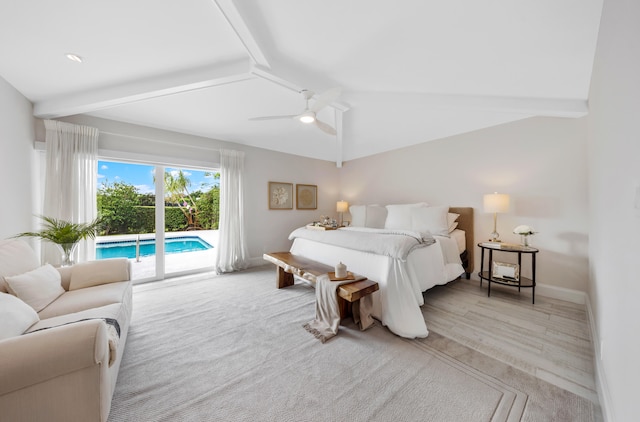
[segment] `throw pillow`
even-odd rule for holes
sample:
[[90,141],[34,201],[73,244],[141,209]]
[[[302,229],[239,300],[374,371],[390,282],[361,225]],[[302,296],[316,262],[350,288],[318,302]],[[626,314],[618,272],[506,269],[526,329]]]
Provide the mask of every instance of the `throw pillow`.
[[37,312],[43,309],[65,292],[61,284],[61,275],[50,263],[36,269],[20,275],[5,277],[10,292],[29,305]]
[[411,210],[412,225],[411,229],[422,232],[429,232],[433,235],[445,236],[449,237],[449,227],[447,219],[448,207],[416,207]]
[[[461,214],[453,213],[449,212],[447,215],[447,219],[449,228],[449,232],[453,231],[457,226],[456,220],[457,220],[460,215]],[[455,227],[454,225],[455,222]]]
[[18,298],[6,293],[0,293],[0,340],[5,339],[23,334],[26,330],[34,324],[39,321],[39,317],[33,308]]
[[130,277],[129,270],[129,263],[127,258],[114,258],[109,259],[85,262],[77,264],[72,267],[71,277],[69,287],[69,291],[110,283],[115,282],[128,281]]

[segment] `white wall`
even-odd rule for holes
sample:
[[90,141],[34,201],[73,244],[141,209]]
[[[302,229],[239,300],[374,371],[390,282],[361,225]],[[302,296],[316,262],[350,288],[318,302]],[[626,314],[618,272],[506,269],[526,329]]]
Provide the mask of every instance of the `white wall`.
[[640,257],[640,244],[637,239],[640,234],[640,130],[640,2],[629,0],[606,0],[604,4],[590,94],[589,138],[590,220],[590,274],[589,295],[594,313],[598,340],[602,345],[602,353],[598,346],[596,360],[603,394],[601,400],[609,420],[626,421],[639,420],[638,399],[640,392],[640,318],[638,302],[640,295],[640,285],[635,264]]
[[7,238],[21,232],[33,230],[33,202],[36,194],[34,188],[35,173],[33,143],[33,127],[32,104],[0,76],[0,178],[2,189],[2,206],[0,206],[0,239]]
[[[219,164],[219,148],[240,150],[245,152],[245,208],[248,232],[249,253],[252,258],[261,259],[263,252],[288,250],[291,244],[287,237],[292,230],[314,220],[318,220],[321,214],[329,214],[336,217],[335,206],[338,196],[338,170],[334,163],[312,159],[226,142],[85,116],[75,116],[63,119],[68,122],[96,127],[100,130],[99,145],[100,150],[117,151],[127,151],[132,156],[148,162],[170,164],[187,164],[217,168]],[[318,210],[296,210],[294,205],[294,210],[268,210],[268,181],[287,182],[295,184],[310,184],[318,186]],[[39,120],[36,128],[38,140],[44,140],[43,122]]]
[[[540,248],[537,279],[539,283],[583,291],[587,290],[587,222],[586,119],[531,118],[524,120],[418,145],[345,163],[340,178],[342,197],[350,203],[374,203],[383,204],[425,201],[433,205],[466,206],[475,207],[475,241],[486,240],[493,227],[493,216],[482,211],[483,194],[497,192],[511,194],[511,212],[498,216],[498,230],[503,240],[516,243],[520,238],[511,232],[518,224],[528,224],[540,232],[532,238],[533,245]],[[480,254],[476,249],[476,269],[480,269]]]

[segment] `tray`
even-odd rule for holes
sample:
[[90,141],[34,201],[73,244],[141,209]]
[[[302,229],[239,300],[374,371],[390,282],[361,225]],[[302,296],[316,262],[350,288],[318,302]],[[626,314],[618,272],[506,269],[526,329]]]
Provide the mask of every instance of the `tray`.
[[339,278],[335,276],[335,272],[328,272],[329,279],[332,281],[338,281],[351,280],[355,280],[355,278],[354,274],[348,271],[347,274],[347,276],[343,278]]

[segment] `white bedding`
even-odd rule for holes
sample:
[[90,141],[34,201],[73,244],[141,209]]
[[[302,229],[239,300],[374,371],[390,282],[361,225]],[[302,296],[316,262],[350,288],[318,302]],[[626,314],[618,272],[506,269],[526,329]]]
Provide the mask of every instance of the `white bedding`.
[[293,231],[294,241],[290,252],[332,266],[341,261],[346,264],[349,270],[367,277],[379,283],[380,290],[374,294],[374,304],[373,315],[397,335],[408,338],[427,337],[428,331],[420,308],[424,304],[422,292],[436,285],[444,284],[455,279],[464,272],[460,259],[456,239],[434,235],[435,243],[428,246],[413,248],[404,259],[333,245],[314,239],[298,238]]

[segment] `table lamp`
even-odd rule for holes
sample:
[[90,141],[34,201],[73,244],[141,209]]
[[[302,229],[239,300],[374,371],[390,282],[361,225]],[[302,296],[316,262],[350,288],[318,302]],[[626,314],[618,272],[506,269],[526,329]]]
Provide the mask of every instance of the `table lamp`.
[[484,211],[490,213],[494,213],[494,222],[493,231],[491,235],[490,241],[496,242],[500,242],[499,238],[499,234],[497,231],[497,213],[506,213],[509,209],[509,194],[498,194],[496,191],[492,194],[484,194]]
[[338,201],[336,207],[336,209],[339,214],[339,225],[343,227],[343,213],[348,211],[349,204],[345,201]]

